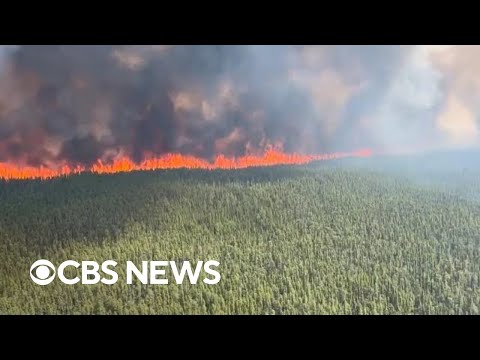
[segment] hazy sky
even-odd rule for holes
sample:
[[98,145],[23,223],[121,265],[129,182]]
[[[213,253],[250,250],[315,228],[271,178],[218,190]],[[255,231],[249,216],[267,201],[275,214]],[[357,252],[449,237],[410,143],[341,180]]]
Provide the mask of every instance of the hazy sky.
[[14,158],[33,163],[67,160],[83,163],[124,154],[140,159],[145,153],[162,154],[168,152],[189,153],[207,158],[216,154],[238,155],[262,150],[267,144],[282,144],[287,151],[318,152],[353,149],[367,146],[379,151],[417,151],[435,148],[466,147],[479,145],[480,46],[190,46],[142,45],[138,46],[0,46],[0,161]]

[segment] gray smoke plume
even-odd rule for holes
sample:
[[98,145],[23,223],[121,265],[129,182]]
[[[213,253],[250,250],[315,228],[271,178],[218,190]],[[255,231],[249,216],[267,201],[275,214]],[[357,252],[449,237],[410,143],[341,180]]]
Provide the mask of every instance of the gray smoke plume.
[[285,151],[307,153],[350,150],[361,147],[398,151],[450,146],[477,145],[479,137],[477,117],[480,81],[470,78],[480,73],[479,47],[431,46],[169,46],[165,45],[107,46],[34,46],[0,47],[0,161],[16,161],[36,165],[67,161],[73,164],[89,165],[99,159],[107,161],[124,154],[138,161],[146,156],[177,152],[209,159],[218,154],[233,156],[262,152],[268,145],[282,144]]

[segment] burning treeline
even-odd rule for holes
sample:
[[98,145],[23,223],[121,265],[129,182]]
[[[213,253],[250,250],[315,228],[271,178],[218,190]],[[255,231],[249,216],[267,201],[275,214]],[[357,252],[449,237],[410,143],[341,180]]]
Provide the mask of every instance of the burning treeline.
[[338,159],[346,157],[367,157],[371,155],[371,149],[364,149],[348,153],[333,153],[314,155],[289,154],[273,149],[268,149],[262,156],[248,155],[237,158],[227,158],[222,155],[217,156],[213,162],[209,162],[205,160],[191,156],[178,154],[169,154],[156,158],[146,159],[139,163],[134,162],[128,158],[120,158],[115,160],[109,164],[105,164],[100,160],[89,167],[80,166],[72,167],[67,164],[53,169],[42,166],[38,167],[28,166],[18,166],[10,164],[0,163],[0,179],[47,179],[86,172],[101,174],[109,174],[121,172],[142,171],[148,171],[162,169],[176,169],[180,168],[213,170],[216,169],[240,169],[250,167],[256,167],[280,165],[299,165],[309,163],[313,161],[318,161]]
[[[410,148],[408,142],[433,144],[437,139],[433,118],[419,113],[425,110],[419,103],[405,98],[395,79],[404,77],[402,71],[423,72],[428,75],[407,77],[424,81],[430,73],[425,69],[423,54],[417,48],[397,47],[227,46],[107,46],[0,46],[0,177],[7,178],[49,177],[85,171],[108,172],[177,167],[204,168],[233,168],[268,165],[305,163],[314,160],[357,154],[356,149],[373,147],[382,151],[385,145]],[[462,133],[450,125],[444,128],[452,130],[457,140]],[[403,113],[421,115],[401,117]]]

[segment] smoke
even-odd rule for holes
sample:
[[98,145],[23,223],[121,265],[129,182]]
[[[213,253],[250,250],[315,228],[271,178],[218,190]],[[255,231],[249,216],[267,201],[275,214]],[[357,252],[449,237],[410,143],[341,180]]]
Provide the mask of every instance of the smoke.
[[142,45],[138,46],[34,46],[0,47],[0,161],[11,161],[33,165],[63,163],[90,165],[99,159],[110,161],[119,156],[127,156],[137,161],[149,156],[178,153],[210,159],[216,155],[236,156],[261,153],[270,145],[282,145],[286,152],[314,153],[349,150],[366,146],[381,150],[393,151],[453,146],[477,145],[479,140],[477,113],[480,109],[480,47],[432,46],[190,46]]
[[444,73],[445,87],[445,97],[446,99],[442,105],[442,111],[436,120],[438,127],[448,139],[450,144],[460,146],[465,146],[479,143],[479,120],[478,116],[480,108],[480,46],[443,46],[441,47],[434,47],[432,51],[432,62]]

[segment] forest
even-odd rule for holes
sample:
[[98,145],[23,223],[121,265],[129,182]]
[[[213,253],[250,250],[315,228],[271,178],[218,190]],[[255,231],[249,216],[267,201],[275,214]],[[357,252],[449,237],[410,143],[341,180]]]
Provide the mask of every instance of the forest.
[[[477,162],[446,161],[442,156],[437,158],[407,157],[356,159],[314,163],[302,166],[282,166],[236,170],[167,170],[106,175],[84,174],[49,180],[0,181],[0,314],[381,314],[480,314],[480,167]],[[111,258],[119,263],[148,261],[158,259],[195,262],[213,259],[220,261],[221,282],[212,286],[203,283],[161,286],[134,284],[119,281],[113,285],[67,285],[56,280],[44,287],[31,282],[29,271],[31,264],[42,257],[56,264],[68,259],[103,261]]]

